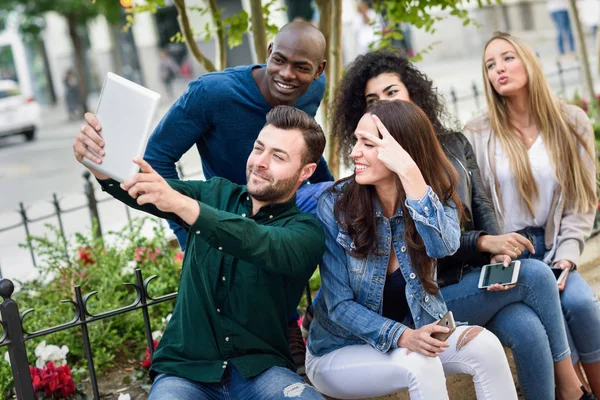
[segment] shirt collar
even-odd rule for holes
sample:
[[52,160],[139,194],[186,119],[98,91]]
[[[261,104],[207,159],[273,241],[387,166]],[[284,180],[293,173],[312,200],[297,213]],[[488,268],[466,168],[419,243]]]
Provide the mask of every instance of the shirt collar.
[[[272,215],[278,215],[290,210],[296,206],[296,194],[294,194],[288,201],[279,203],[274,203],[263,206],[258,212],[255,216],[265,213]],[[247,190],[247,186],[243,186],[243,190],[240,194],[241,201],[252,211],[252,202],[251,197]]]

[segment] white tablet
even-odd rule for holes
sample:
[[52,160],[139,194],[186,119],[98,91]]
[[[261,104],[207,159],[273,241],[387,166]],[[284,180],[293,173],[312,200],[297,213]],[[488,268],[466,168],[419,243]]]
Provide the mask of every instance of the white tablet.
[[487,288],[493,284],[508,285],[514,284],[517,282],[520,269],[520,260],[513,261],[506,267],[501,263],[484,265],[481,270],[480,278],[478,288]]
[[83,158],[84,164],[120,182],[130,177],[138,171],[139,167],[132,162],[132,158],[139,158],[143,157],[154,117],[160,98],[159,94],[115,74],[108,72],[105,78],[96,109],[96,116],[102,127],[101,135],[105,143],[105,155],[101,164],[97,164],[87,158]]

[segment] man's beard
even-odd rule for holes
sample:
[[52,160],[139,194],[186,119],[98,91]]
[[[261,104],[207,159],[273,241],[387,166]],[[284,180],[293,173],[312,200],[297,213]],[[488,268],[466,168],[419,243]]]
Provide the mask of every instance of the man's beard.
[[[259,201],[273,203],[278,202],[291,196],[294,191],[300,175],[301,171],[298,171],[295,175],[287,179],[281,180],[275,183],[271,183],[255,188],[248,185],[247,188],[249,194],[255,199]],[[253,171],[248,169],[247,176],[247,180],[249,183]],[[260,173],[257,175],[261,176]]]

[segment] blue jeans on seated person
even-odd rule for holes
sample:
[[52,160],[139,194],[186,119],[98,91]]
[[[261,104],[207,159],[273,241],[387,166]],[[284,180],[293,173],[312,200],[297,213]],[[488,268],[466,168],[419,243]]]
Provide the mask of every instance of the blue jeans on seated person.
[[481,269],[475,268],[465,274],[459,283],[443,287],[441,291],[448,307],[453,313],[456,320],[486,327],[498,337],[503,345],[511,348],[514,358],[521,392],[526,399],[553,399],[555,395],[554,386],[554,363],[569,356],[569,350],[556,282],[553,274],[543,262],[536,260],[522,260],[518,282],[514,288],[505,291],[493,292],[477,288]]
[[159,374],[154,381],[149,394],[148,400],[209,400],[226,399],[253,400],[257,399],[266,400],[278,400],[291,399],[306,400],[325,399],[313,387],[309,385],[298,375],[286,368],[274,366],[254,378],[244,379],[236,368],[229,365],[220,383],[199,383],[175,376],[166,374]]
[[[560,294],[562,309],[567,327],[567,333],[571,350],[573,363],[580,361],[584,364],[600,362],[600,303],[593,290],[590,286],[581,276],[577,270],[571,270],[568,275],[564,290]],[[535,254],[531,254],[527,249],[518,259],[542,259],[546,251],[544,241],[544,228],[527,228],[518,232],[531,241],[535,249]]]

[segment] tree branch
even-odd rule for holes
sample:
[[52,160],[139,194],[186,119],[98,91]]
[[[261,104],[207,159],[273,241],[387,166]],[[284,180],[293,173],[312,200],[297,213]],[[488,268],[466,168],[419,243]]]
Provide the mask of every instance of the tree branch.
[[263,13],[262,4],[262,0],[250,0],[251,8],[251,12],[252,30],[254,42],[255,53],[257,57],[257,61],[261,63],[265,62],[267,57],[267,42],[265,26],[265,21]]
[[226,42],[224,29],[222,16],[220,14],[217,4],[216,0],[209,0],[209,5],[212,17],[217,30],[216,43],[216,54],[217,66],[220,71],[226,67]]
[[178,12],[178,20],[181,31],[185,39],[186,44],[188,48],[197,60],[204,68],[208,72],[212,72],[216,71],[214,64],[207,58],[204,55],[198,46],[194,38],[193,32],[192,32],[185,4],[185,0],[172,0]]

